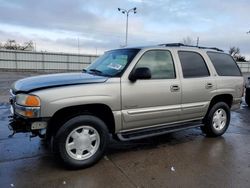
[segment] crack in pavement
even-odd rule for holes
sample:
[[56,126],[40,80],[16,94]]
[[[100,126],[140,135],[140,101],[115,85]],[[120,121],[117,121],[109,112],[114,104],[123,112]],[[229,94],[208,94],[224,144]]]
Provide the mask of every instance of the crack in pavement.
[[122,173],[133,186],[137,188],[139,187],[126,173],[123,169],[116,164],[111,158],[108,158],[113,165]]

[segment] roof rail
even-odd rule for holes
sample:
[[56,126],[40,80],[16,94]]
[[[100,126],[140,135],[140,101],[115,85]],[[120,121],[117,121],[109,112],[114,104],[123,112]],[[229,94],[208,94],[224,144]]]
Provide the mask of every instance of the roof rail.
[[214,47],[204,47],[200,46],[186,45],[182,43],[168,43],[164,44],[159,44],[158,46],[173,47],[182,47],[180,46],[188,47],[192,47],[202,49],[209,49],[218,51],[223,52],[224,52],[224,51],[218,48]]
[[186,46],[182,43],[167,43],[165,44],[159,44],[159,46],[166,46],[167,47],[168,46],[173,47]]

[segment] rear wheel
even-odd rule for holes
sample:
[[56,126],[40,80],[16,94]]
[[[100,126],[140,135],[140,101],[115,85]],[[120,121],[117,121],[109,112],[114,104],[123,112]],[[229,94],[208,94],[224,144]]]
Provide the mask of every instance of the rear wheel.
[[249,107],[250,105],[250,88],[246,88],[245,99],[245,101]]
[[214,137],[220,136],[225,133],[229,125],[230,121],[230,110],[227,104],[223,102],[218,102],[210,109],[207,115],[204,119],[204,126],[200,128],[202,129],[202,130],[207,136]]
[[56,154],[64,163],[67,167],[76,169],[77,168],[85,168],[90,166],[94,164],[101,159],[104,154],[108,141],[108,130],[104,122],[100,119],[94,116],[88,115],[80,115],[69,120],[60,128],[56,134],[54,141],[54,146]]

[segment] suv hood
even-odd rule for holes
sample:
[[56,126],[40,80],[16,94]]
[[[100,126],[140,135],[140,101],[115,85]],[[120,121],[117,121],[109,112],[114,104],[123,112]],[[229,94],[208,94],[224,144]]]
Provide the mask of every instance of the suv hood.
[[42,89],[54,87],[58,87],[72,85],[83,84],[100,83],[105,82],[108,78],[106,77],[84,73],[62,73],[58,74],[51,74],[38,76],[30,77],[16,81],[11,87],[12,91],[14,94],[24,92],[22,93],[27,93],[33,91]]

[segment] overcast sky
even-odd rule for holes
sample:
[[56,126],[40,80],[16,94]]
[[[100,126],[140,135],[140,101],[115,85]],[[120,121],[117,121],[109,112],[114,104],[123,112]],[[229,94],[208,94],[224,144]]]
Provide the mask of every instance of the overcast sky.
[[137,7],[137,14],[131,14],[129,17],[129,35],[128,42],[129,46],[135,46],[174,42],[182,42],[183,38],[190,37],[195,45],[196,37],[200,37],[200,46],[215,46],[228,51],[230,46],[235,46],[240,48],[242,54],[250,58],[250,34],[245,33],[250,30],[250,0],[180,0],[0,0],[0,42],[4,42],[8,39],[13,39],[21,43],[30,40],[35,41],[37,50],[78,53],[78,37],[79,39],[80,53],[101,53],[105,50],[119,47],[125,43],[125,30],[126,16],[117,10],[118,7],[127,9]]

